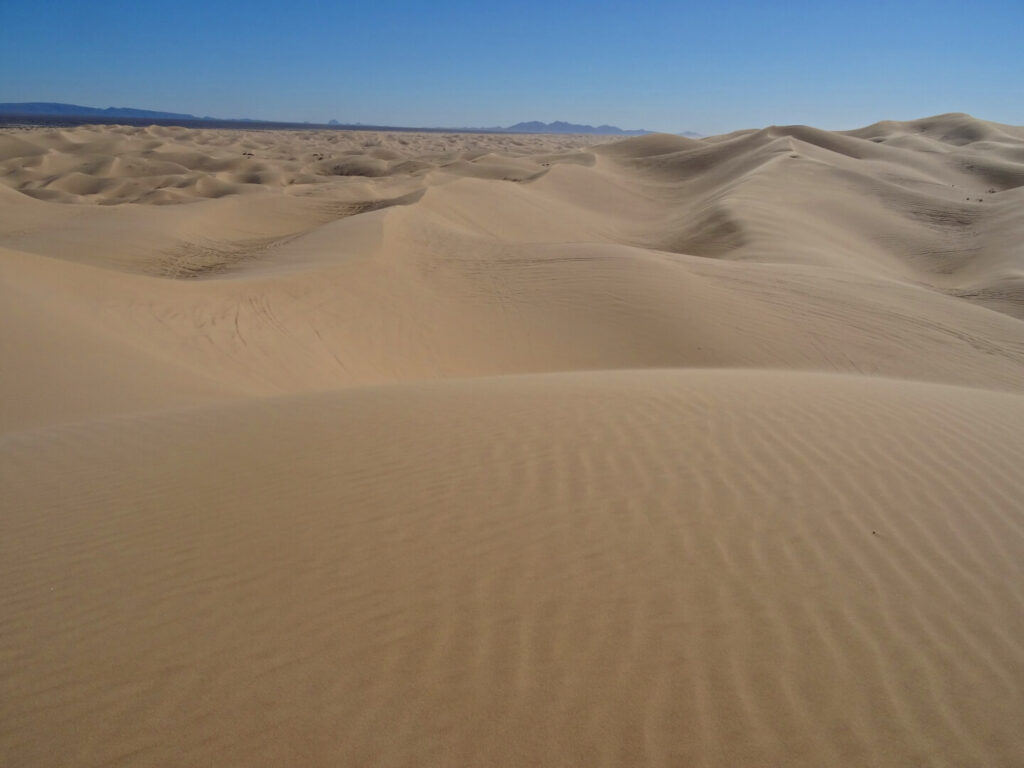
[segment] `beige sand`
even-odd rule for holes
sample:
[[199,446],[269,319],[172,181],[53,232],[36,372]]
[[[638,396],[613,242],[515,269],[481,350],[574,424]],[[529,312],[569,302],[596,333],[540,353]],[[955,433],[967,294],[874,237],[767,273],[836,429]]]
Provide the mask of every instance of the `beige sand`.
[[955,114],[840,133],[781,126],[700,140],[658,135],[599,145],[590,137],[222,131],[108,127],[0,131],[0,764],[15,766],[567,766],[1016,766],[1024,747],[1024,130]]

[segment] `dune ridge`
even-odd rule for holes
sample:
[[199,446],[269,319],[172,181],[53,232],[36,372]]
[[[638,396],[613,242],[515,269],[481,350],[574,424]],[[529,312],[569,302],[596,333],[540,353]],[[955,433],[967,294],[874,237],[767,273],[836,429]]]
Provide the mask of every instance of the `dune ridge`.
[[1023,750],[1024,608],[1019,588],[1024,560],[1024,129],[953,114],[837,132],[785,125],[701,139],[654,134],[600,145],[597,137],[237,131],[93,126],[0,131],[0,489],[0,761],[14,765],[376,765],[1015,766]]

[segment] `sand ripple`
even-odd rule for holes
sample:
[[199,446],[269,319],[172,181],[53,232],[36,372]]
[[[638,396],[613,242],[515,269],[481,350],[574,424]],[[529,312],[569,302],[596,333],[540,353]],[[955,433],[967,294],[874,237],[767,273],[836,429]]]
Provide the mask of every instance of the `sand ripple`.
[[616,766],[1019,766],[1024,705],[1024,251],[1024,131],[959,114],[836,133],[785,125],[698,140],[654,135],[598,146],[593,138],[90,127],[0,132],[0,723],[0,762],[5,765]]

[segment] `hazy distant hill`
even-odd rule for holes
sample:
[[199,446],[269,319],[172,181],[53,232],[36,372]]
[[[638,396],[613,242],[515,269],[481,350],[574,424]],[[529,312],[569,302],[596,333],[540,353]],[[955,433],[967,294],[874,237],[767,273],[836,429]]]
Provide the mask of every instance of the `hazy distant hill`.
[[[601,125],[596,127],[582,124],[574,124],[562,121],[557,121],[550,123],[545,123],[538,121],[521,122],[509,127],[490,129],[501,132],[534,133],[573,133],[628,136],[646,135],[655,132],[644,129],[625,130],[612,125]],[[701,138],[703,134],[691,131],[682,131],[679,135],[691,138]]]
[[119,107],[109,107],[105,109],[70,104],[41,102],[25,102],[23,103],[0,103],[0,114],[83,117],[118,118],[116,117],[194,120],[208,119],[189,114],[156,111]]
[[590,125],[576,124],[560,121],[545,123],[538,121],[531,121],[527,122],[521,122],[509,127],[496,129],[501,131],[510,132],[535,133],[571,133],[594,134],[625,135],[644,135],[652,132],[642,129],[626,130],[610,125],[602,125],[595,127]]
[[[247,118],[234,118],[228,119],[197,116],[190,114],[168,112],[122,107],[99,108],[63,103],[39,102],[23,102],[19,103],[0,103],[0,115],[25,116],[56,118],[93,118],[104,121],[122,119],[200,121],[215,121],[223,123],[263,123]],[[527,121],[510,126],[481,129],[465,128],[447,128],[443,130],[468,131],[482,130],[492,132],[585,134],[631,136],[653,133],[645,129],[626,130],[610,125],[595,126],[558,121],[547,123],[536,121]],[[417,130],[416,128],[403,128],[354,124],[343,124],[331,119],[327,124],[334,128]],[[697,137],[701,135],[691,132],[682,132],[682,136]],[[280,123],[280,125],[301,125],[289,123]],[[276,123],[266,122],[268,126]]]

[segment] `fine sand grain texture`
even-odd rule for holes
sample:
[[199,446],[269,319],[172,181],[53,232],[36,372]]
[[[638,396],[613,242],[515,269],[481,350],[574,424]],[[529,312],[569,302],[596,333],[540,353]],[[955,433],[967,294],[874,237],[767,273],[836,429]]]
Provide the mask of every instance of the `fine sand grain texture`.
[[0,129],[0,764],[30,768],[112,766],[1021,766],[1024,748],[1024,130],[955,114],[843,132],[779,126],[698,140],[657,134],[605,144],[586,136],[241,131],[121,127]]

